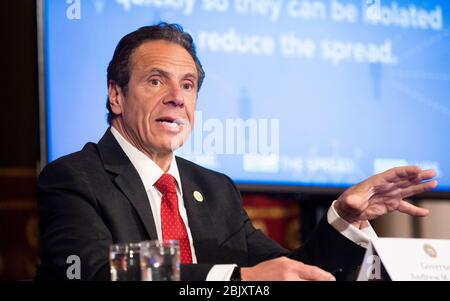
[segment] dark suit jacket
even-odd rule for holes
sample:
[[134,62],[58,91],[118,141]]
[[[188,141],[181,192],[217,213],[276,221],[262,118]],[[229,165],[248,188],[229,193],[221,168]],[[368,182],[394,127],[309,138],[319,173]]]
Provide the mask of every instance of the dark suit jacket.
[[[40,255],[41,263],[38,268],[37,279],[66,279],[66,271],[69,265],[66,261],[69,255],[78,255],[81,260],[81,280],[110,280],[108,257],[109,245],[115,243],[136,242],[158,238],[148,198],[142,182],[136,170],[109,130],[97,144],[87,143],[81,151],[61,158],[49,164],[40,175],[38,182],[38,210],[40,221]],[[254,228],[242,206],[240,194],[231,179],[220,173],[209,170],[177,157],[177,162],[181,179],[184,200],[198,263],[194,265],[181,265],[181,280],[204,280],[213,264],[236,264],[240,266],[252,266],[260,262],[282,256],[288,256],[306,263],[317,265],[329,271],[341,268],[351,272],[362,261],[364,250],[340,234],[323,218],[307,242],[299,249],[289,252]],[[204,197],[204,202],[196,202],[192,195],[195,190],[200,191]]]

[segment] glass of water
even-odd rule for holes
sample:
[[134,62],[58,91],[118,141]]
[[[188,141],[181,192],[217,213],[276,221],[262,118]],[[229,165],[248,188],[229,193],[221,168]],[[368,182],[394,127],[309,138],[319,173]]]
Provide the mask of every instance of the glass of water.
[[110,265],[111,281],[141,281],[140,260],[140,243],[125,243],[123,244],[114,244],[110,246]]
[[180,257],[179,240],[170,240],[158,241],[154,241],[147,241],[141,242],[140,247],[141,273],[141,279],[144,281],[180,281]]

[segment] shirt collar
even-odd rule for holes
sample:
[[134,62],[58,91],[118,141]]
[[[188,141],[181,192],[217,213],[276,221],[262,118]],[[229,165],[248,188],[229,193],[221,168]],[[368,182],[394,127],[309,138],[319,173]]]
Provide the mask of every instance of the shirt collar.
[[[111,127],[111,131],[113,135],[133,165],[136,169],[144,185],[146,191],[152,188],[156,182],[164,173],[158,165],[145,154],[139,150],[129,142],[113,127]],[[173,155],[171,164],[167,173],[173,176],[176,181],[177,190],[182,196],[181,184],[179,172],[175,158],[175,156]]]

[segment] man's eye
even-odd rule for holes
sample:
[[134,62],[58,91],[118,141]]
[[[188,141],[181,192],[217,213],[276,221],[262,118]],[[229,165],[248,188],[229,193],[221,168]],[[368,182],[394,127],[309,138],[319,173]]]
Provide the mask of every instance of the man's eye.
[[161,81],[157,79],[152,79],[151,78],[150,83],[152,86],[156,86],[157,87],[161,85]]
[[192,90],[194,87],[195,86],[191,83],[183,83],[182,86],[183,89],[186,90]]

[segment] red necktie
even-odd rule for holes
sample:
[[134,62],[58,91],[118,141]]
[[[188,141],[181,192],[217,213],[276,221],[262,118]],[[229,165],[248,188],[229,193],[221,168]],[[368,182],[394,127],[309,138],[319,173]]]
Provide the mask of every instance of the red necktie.
[[192,263],[192,257],[189,239],[186,228],[179,212],[177,192],[176,190],[175,179],[170,174],[164,173],[155,184],[155,187],[162,193],[161,208],[161,223],[163,240],[179,240],[180,252],[180,259],[181,263]]

